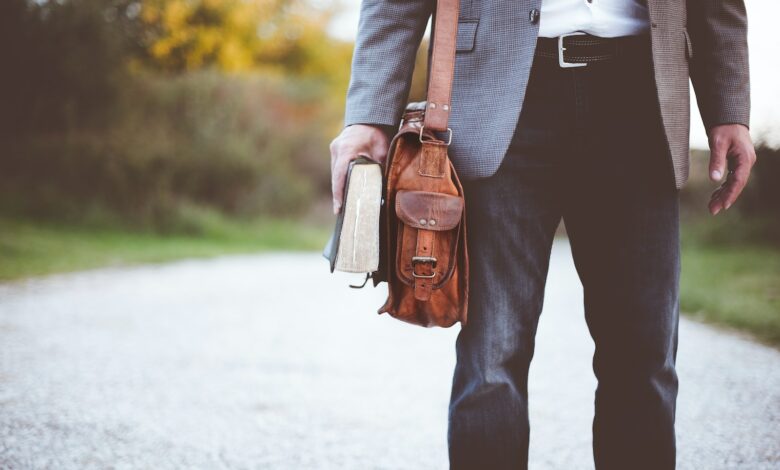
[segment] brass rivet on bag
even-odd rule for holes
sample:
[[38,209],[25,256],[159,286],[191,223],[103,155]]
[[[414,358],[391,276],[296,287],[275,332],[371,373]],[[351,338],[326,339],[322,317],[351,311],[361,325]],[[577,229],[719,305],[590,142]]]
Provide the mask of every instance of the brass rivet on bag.
[[429,222],[430,225],[435,225],[436,223],[437,222],[433,219],[432,218]]
[[425,225],[427,222],[427,220],[425,219],[420,219],[419,222],[421,225]]

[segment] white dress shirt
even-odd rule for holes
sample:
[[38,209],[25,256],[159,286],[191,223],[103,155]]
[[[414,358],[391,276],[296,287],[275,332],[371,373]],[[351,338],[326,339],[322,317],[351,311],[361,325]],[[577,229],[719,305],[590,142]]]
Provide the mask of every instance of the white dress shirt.
[[539,37],[556,37],[561,35],[579,31],[602,37],[612,37],[641,34],[649,31],[649,17],[646,0],[542,0],[540,22]]

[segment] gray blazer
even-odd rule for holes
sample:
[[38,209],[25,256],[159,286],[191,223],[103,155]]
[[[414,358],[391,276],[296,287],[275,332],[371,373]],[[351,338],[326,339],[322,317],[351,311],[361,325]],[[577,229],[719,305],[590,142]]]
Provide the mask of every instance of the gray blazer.
[[[692,81],[705,127],[728,123],[749,125],[750,103],[746,13],[743,0],[647,0],[650,14],[653,57],[659,102],[677,187],[681,187],[688,178],[690,113],[689,76]],[[497,170],[507,150],[520,114],[538,35],[538,22],[532,21],[531,10],[540,9],[542,0],[461,0],[458,29],[450,124],[453,132],[450,157],[460,178],[465,180],[489,176]],[[346,102],[344,125],[363,123],[397,127],[408,98],[415,55],[437,0],[363,0]]]

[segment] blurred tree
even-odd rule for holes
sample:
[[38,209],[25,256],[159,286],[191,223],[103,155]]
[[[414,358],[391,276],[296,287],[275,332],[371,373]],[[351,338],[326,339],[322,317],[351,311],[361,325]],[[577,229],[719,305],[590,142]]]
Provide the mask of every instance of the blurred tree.
[[129,221],[170,220],[177,209],[194,203],[234,214],[291,213],[305,209],[316,193],[326,194],[329,189],[328,141],[339,128],[353,44],[330,38],[325,30],[333,9],[312,8],[308,0],[0,0],[0,211],[53,217],[80,212],[85,207],[103,207]]
[[338,40],[327,35],[327,26],[340,7],[338,3],[319,5],[310,0],[139,0],[140,39],[141,53],[136,55],[135,65],[145,68],[172,73],[179,73],[211,68],[227,72],[250,72],[285,80],[294,79],[308,81],[308,92],[298,96],[302,105],[296,108],[308,113],[304,102],[308,101],[311,107],[324,108],[332,111],[325,133],[334,133],[337,129],[349,78],[352,43]]
[[132,20],[126,13],[132,2],[125,0],[81,0],[55,1],[1,0],[0,5],[0,57],[3,63],[0,84],[0,134],[14,135],[20,132],[55,130],[82,126],[102,121],[107,103],[111,101],[123,73],[123,63],[129,49],[128,35],[132,29]]
[[146,50],[145,61],[154,68],[175,72],[193,70],[212,66],[225,71],[242,71],[255,70],[322,74],[323,63],[317,59],[331,52],[329,47],[337,42],[328,37],[325,30],[334,12],[333,7],[319,8],[304,0],[140,0],[140,17],[145,30],[143,44]]

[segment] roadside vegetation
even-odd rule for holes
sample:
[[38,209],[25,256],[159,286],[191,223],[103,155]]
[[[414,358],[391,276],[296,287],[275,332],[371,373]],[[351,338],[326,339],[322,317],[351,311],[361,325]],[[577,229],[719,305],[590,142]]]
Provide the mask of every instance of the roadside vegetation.
[[683,275],[681,283],[681,308],[684,314],[725,327],[748,332],[764,342],[780,348],[780,250],[760,246],[746,247],[712,247],[691,243],[685,245],[682,259]]
[[[0,15],[0,281],[96,267],[279,249],[321,250],[331,227],[329,142],[341,128],[353,44],[330,37],[326,28],[337,9],[313,0],[1,0]],[[696,318],[748,332],[769,343],[780,347],[780,152],[762,146],[751,184],[735,206],[714,218],[707,215],[706,204],[714,185],[706,180],[706,152],[693,152],[691,178],[681,194],[683,233],[682,311]],[[424,98],[427,41],[420,48],[409,100]]]
[[707,213],[706,205],[714,185],[706,180],[708,152],[693,152],[692,158],[691,179],[681,192],[682,216],[682,252],[681,311],[690,317],[727,328],[745,332],[766,343],[780,348],[780,184],[780,151],[759,145],[757,162],[750,182],[740,199],[728,210],[713,217]]
[[[201,221],[198,230],[180,231],[166,234],[151,230],[129,230],[102,224],[95,226],[87,225],[0,218],[0,281],[9,281],[27,277],[95,268],[125,266],[141,263],[154,263],[185,258],[208,257],[239,253],[259,253],[274,250],[321,250],[328,235],[325,227],[321,224],[292,220],[275,219],[246,221],[225,220],[212,213],[209,220]],[[327,264],[323,258],[323,270]]]

